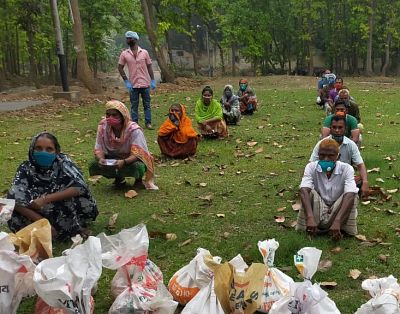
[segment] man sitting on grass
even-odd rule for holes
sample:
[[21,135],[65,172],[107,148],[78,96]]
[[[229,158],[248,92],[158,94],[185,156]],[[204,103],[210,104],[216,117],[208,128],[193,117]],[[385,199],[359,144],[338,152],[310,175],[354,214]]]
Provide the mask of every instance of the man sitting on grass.
[[313,235],[319,233],[329,232],[334,239],[338,240],[342,238],[342,231],[353,236],[357,234],[357,230],[356,217],[357,217],[358,191],[354,179],[354,169],[348,164],[338,161],[339,149],[338,143],[332,139],[325,139],[319,144],[318,161],[311,162],[306,166],[300,186],[300,193],[302,205],[298,215],[296,230],[304,230]]
[[[367,197],[369,189],[366,167],[362,158],[359,150],[356,144],[344,135],[346,122],[344,117],[338,116],[333,116],[330,128],[330,135],[326,138],[331,138],[335,140],[340,146],[339,151],[339,159],[340,161],[351,165],[355,165],[358,169],[359,175],[355,177],[356,183],[360,189],[363,197]],[[315,146],[312,153],[310,158],[310,162],[314,161],[318,161],[319,157],[319,148],[322,141],[321,139]]]

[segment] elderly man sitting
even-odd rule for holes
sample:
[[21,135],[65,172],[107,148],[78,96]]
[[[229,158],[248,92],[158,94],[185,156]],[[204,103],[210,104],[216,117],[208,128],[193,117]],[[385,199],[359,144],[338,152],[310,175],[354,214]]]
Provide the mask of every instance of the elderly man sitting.
[[338,161],[339,149],[338,143],[332,139],[325,139],[319,144],[318,161],[311,162],[306,166],[300,187],[300,193],[302,205],[298,215],[296,230],[304,230],[311,234],[325,232],[329,232],[334,239],[338,240],[342,238],[342,232],[352,235],[356,235],[357,231],[356,216],[357,218],[358,191],[354,179],[354,169],[348,164]]

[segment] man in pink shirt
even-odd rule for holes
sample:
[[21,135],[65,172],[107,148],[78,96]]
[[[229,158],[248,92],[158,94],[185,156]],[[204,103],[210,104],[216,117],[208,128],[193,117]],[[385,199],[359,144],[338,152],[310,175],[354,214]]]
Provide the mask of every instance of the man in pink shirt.
[[[118,64],[118,70],[130,94],[131,108],[131,117],[134,122],[138,123],[139,117],[138,113],[139,99],[139,95],[141,95],[144,109],[146,128],[153,129],[151,122],[151,109],[150,104],[151,100],[150,93],[150,87],[153,91],[156,87],[156,83],[154,79],[154,74],[152,68],[152,62],[147,51],[138,46],[139,35],[135,32],[129,31],[125,33],[126,41],[129,46],[129,48],[123,51],[120,56]],[[129,80],[126,74],[123,67],[127,64],[129,75]]]

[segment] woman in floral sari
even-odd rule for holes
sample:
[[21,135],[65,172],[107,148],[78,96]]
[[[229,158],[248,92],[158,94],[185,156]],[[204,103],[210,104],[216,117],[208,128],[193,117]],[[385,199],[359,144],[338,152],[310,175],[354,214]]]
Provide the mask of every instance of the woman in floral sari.
[[61,153],[61,148],[55,136],[47,132],[43,132],[34,137],[31,143],[29,151],[29,159],[21,164],[18,169],[7,197],[16,201],[16,205],[11,218],[8,223],[10,229],[15,232],[37,220],[44,218],[48,219],[51,225],[53,237],[65,240],[77,234],[87,235],[87,223],[96,219],[98,212],[95,200],[92,197],[82,174],[75,164],[66,155]]
[[226,124],[223,118],[223,113],[221,105],[217,100],[213,99],[213,91],[210,86],[205,86],[202,91],[202,98],[197,101],[195,109],[195,115],[196,121],[201,134],[205,137],[210,138],[217,138],[222,139],[228,136],[228,132]]
[[96,160],[89,166],[89,171],[90,175],[101,175],[107,178],[115,178],[114,184],[117,186],[122,186],[126,184],[125,177],[135,177],[135,185],[137,188],[144,187],[147,189],[159,189],[154,183],[154,161],[152,156],[148,150],[146,141],[142,130],[137,123],[131,121],[130,115],[128,110],[124,104],[116,100],[111,100],[106,103],[106,118],[102,119],[98,125],[97,136],[95,147],[95,156]]

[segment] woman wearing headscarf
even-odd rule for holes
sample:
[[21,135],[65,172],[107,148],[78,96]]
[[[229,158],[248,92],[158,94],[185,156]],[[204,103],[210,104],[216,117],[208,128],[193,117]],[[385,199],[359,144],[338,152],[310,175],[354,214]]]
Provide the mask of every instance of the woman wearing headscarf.
[[197,133],[192,126],[192,122],[186,113],[186,108],[181,104],[174,104],[170,107],[168,117],[161,126],[159,130],[158,139],[157,139],[161,152],[165,155],[174,158],[186,158],[184,157],[195,155],[199,138]]
[[196,102],[195,111],[195,116],[197,124],[201,134],[205,137],[212,138],[225,138],[228,134],[227,127],[225,122],[223,118],[223,114],[222,110],[221,105],[217,100],[213,99],[213,89],[209,86],[205,86],[202,91],[202,98]]
[[66,155],[61,153],[59,142],[55,136],[44,131],[33,138],[29,150],[29,159],[21,164],[17,170],[15,177],[7,197],[16,201],[16,205],[11,218],[8,223],[10,229],[15,232],[39,219],[46,218],[51,224],[53,236],[63,240],[78,234],[86,235],[87,222],[95,220],[98,214],[96,203],[92,196],[80,170]]
[[147,189],[159,189],[154,183],[154,160],[147,147],[147,143],[142,130],[138,124],[132,121],[128,110],[124,104],[116,100],[111,100],[106,103],[106,118],[102,119],[98,126],[96,142],[94,150],[96,160],[89,167],[89,172],[91,176],[96,175],[101,175],[107,178],[115,178],[114,184],[117,186],[122,186],[126,184],[125,177],[135,177],[135,186],[139,188],[144,186]]
[[239,82],[239,89],[237,93],[238,98],[239,96],[240,108],[241,114],[253,114],[253,112],[257,110],[257,100],[256,95],[252,88],[249,87],[248,82],[246,79],[241,79]]
[[239,100],[238,96],[234,95],[233,90],[233,86],[231,85],[225,85],[222,97],[221,98],[221,102],[223,113],[224,120],[225,120],[227,124],[236,125],[240,120],[241,116],[240,109]]

